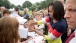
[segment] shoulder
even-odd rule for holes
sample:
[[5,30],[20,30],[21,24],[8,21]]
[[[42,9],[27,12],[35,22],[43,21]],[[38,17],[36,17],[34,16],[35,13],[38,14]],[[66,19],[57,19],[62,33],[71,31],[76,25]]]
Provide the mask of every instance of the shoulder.
[[61,20],[57,23],[61,23],[61,24],[65,23],[66,25],[66,20],[64,19]]
[[67,26],[67,23],[65,19],[60,20],[58,23],[57,21],[57,25],[62,27]]
[[62,20],[58,22],[55,27],[56,29],[57,30],[61,32],[61,33],[65,32],[68,26],[67,25],[66,21],[64,20]]

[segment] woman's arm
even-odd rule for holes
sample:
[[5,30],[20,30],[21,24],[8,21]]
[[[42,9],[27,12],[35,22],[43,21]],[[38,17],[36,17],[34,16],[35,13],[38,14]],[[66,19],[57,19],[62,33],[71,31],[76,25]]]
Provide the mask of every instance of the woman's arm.
[[37,21],[38,26],[39,25],[50,22],[50,18],[48,17],[46,18],[42,18],[42,20]]
[[50,18],[43,18],[43,19],[33,23],[30,24],[32,25],[39,25],[50,22]]
[[35,31],[36,33],[44,37],[44,33],[43,35],[40,31],[36,30]]
[[45,35],[41,33],[37,30],[35,30],[36,33],[42,36],[47,40],[52,40],[52,38],[50,37],[50,33],[49,35]]

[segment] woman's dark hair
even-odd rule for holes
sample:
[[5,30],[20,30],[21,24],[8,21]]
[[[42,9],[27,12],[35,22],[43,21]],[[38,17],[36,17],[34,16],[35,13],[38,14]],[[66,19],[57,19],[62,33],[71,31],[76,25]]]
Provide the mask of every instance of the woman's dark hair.
[[[59,20],[60,20],[64,18],[64,8],[63,4],[59,1],[57,1],[49,3],[48,10],[51,5],[52,6],[53,6],[54,11],[53,14],[54,19]],[[48,11],[48,12],[49,12],[50,11]]]

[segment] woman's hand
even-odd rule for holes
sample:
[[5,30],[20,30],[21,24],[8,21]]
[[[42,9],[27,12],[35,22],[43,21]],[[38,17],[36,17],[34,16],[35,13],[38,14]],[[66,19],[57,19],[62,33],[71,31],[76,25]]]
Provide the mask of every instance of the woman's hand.
[[31,25],[30,26],[38,25],[37,24],[37,22],[33,22],[29,24]]
[[37,22],[36,22],[32,20],[31,20],[28,22],[30,27],[31,26],[37,25]]

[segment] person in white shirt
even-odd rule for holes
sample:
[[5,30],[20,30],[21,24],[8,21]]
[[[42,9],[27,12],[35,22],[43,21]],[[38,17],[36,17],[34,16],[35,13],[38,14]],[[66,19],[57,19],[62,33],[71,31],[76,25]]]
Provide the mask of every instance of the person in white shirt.
[[[70,36],[65,42],[66,43],[76,43],[76,0],[66,0],[65,7],[65,16],[63,17],[65,17],[68,24],[68,27],[72,29],[75,29],[75,33],[74,31]],[[74,33],[74,34],[73,35],[73,33]]]
[[[42,19],[41,13],[40,12],[36,12],[34,15],[34,19],[33,19],[36,23],[37,21]],[[42,25],[35,25],[35,28],[42,33],[45,31],[43,31],[44,27],[44,24],[40,24]]]
[[19,14],[19,8],[16,7],[14,11],[10,16],[10,17],[15,18],[13,17],[17,18],[15,17],[20,17]]

